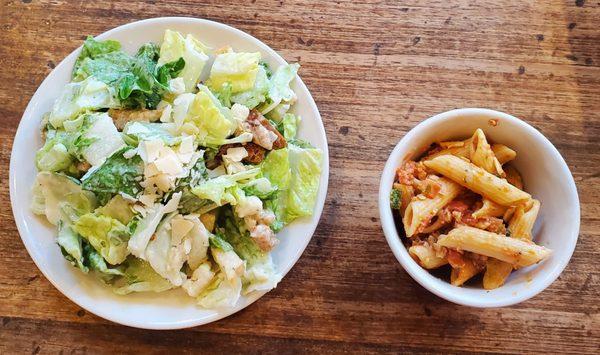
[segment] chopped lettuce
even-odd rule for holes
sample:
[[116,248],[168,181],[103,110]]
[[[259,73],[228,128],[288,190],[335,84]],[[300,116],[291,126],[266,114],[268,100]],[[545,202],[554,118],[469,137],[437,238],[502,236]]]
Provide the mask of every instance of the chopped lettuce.
[[147,209],[147,214],[142,219],[138,221],[135,231],[129,240],[128,245],[129,251],[135,256],[142,259],[146,259],[145,251],[150,240],[164,216],[169,213],[174,212],[179,204],[181,196],[181,192],[179,192],[172,195],[168,203],[165,205],[159,203],[155,204]]
[[[263,66],[259,66],[254,83],[253,87],[248,90],[231,95],[230,100],[233,104],[234,103],[242,104],[251,109],[257,107],[266,100],[268,94],[269,88],[269,80],[266,72]],[[226,89],[226,85],[223,85],[220,89],[220,94]]]
[[185,38],[178,32],[170,30],[166,30],[164,36],[160,49],[160,54],[158,64],[161,65],[178,60],[179,58],[183,58],[186,66],[177,74],[184,80],[186,92],[192,92],[195,88],[199,80],[205,65],[209,58],[207,54],[209,49],[190,34],[188,34]]
[[165,144],[170,146],[178,144],[181,142],[181,137],[176,135],[171,124],[159,123],[139,122],[133,121],[126,124],[122,132],[133,137],[139,141],[152,140],[161,139]]
[[277,272],[269,254],[262,251],[252,239],[243,225],[243,221],[237,218],[230,208],[225,208],[219,217],[217,233],[223,237],[234,250],[246,263],[246,268],[242,278],[244,290],[244,294],[257,290],[269,290],[275,287],[277,283],[281,280],[281,275]]
[[232,135],[237,127],[237,124],[233,118],[229,109],[221,104],[221,103],[207,87],[203,85],[198,85],[199,91],[190,105],[186,116],[184,122],[187,122],[184,126],[188,134],[195,134],[201,142],[205,142],[207,139],[222,140]]
[[119,276],[123,275],[122,271],[118,268],[109,268],[105,260],[88,242],[84,240],[83,243],[83,249],[84,259],[86,264],[89,269],[97,273],[101,279],[107,282],[111,281],[115,276]]
[[261,164],[261,171],[266,178],[270,180],[271,184],[281,190],[285,190],[289,187],[291,176],[289,157],[289,150],[285,147],[284,149],[274,150],[270,152]]
[[256,52],[252,53],[239,52],[241,53],[230,52],[217,55],[213,64],[207,84],[213,91],[220,91],[225,83],[231,84],[231,93],[237,93],[252,89],[254,85],[259,68],[260,53]]
[[138,154],[128,159],[122,155],[131,148],[126,147],[116,152],[105,161],[102,165],[95,169],[89,171],[82,179],[82,185],[84,189],[101,194],[113,194],[122,193],[136,197],[142,190],[139,182],[143,175],[143,163]]
[[263,200],[272,198],[278,191],[277,187],[272,185],[270,180],[265,177],[262,177],[257,179],[252,180],[244,184],[241,184],[240,186],[246,195],[251,195],[256,196]]
[[[155,109],[161,99],[161,95],[168,91],[168,81],[182,71],[186,65],[186,61],[180,57],[175,58],[171,61],[158,63],[159,57],[159,47],[152,43],[147,43],[141,46],[134,57],[122,51],[117,41],[97,41],[89,36],[74,68],[73,75],[73,81],[80,81],[93,77],[112,88],[119,100],[119,106],[127,108],[144,108]],[[89,50],[94,47],[99,50]]]
[[130,235],[129,228],[117,220],[110,217],[93,213],[89,213],[80,217],[72,228],[90,243],[102,256],[107,262],[113,265],[119,264],[124,261],[129,253],[127,245]]
[[281,123],[284,138],[288,141],[295,139],[297,133],[297,129],[300,122],[300,117],[290,113],[286,113],[283,117]]
[[101,165],[109,156],[126,146],[124,141],[114,124],[112,120],[107,113],[94,113],[85,118],[89,120],[89,126],[81,136],[82,141],[86,144],[81,149],[81,156],[93,166]]
[[44,145],[36,154],[36,166],[39,171],[75,173],[76,169],[73,165],[74,161],[74,157],[68,152],[71,145],[71,140],[68,133],[61,131],[50,131]]
[[263,114],[266,114],[274,109],[279,105],[283,103],[293,103],[296,99],[296,95],[290,87],[290,83],[295,77],[300,66],[296,63],[292,64],[288,64],[278,67],[277,69],[270,79],[270,83],[267,102],[262,105],[259,109]]
[[107,204],[95,210],[97,213],[113,218],[125,225],[131,222],[135,215],[131,208],[131,204],[120,195],[115,195]]
[[231,280],[228,280],[223,272],[219,272],[216,277],[214,277],[210,284],[206,287],[198,297],[198,305],[204,308],[218,308],[233,307],[237,302],[241,294],[242,284],[241,278],[235,278]]
[[84,263],[84,258],[81,238],[71,227],[71,226],[59,220],[58,229],[57,244],[59,245],[64,256],[72,265],[77,267],[85,273],[89,271],[88,267]]
[[46,172],[40,172],[37,176],[33,191],[34,198],[32,204],[32,209],[35,214],[44,214],[50,223],[57,225],[61,219],[69,223],[76,219],[80,216],[93,210],[97,203],[96,198],[93,193],[83,190],[80,184],[74,179],[61,174]]
[[287,198],[285,210],[285,221],[288,223],[299,217],[311,215],[315,206],[319,185],[321,172],[322,152],[318,149],[308,149],[300,148],[290,143],[288,146],[290,161],[291,178],[290,187],[287,192]]
[[162,292],[173,288],[173,285],[153,270],[149,263],[141,259],[130,256],[125,262],[124,275],[122,279],[115,283],[115,293],[124,295],[134,292]]
[[236,199],[229,189],[235,186],[239,180],[240,181],[252,178],[261,172],[257,167],[253,169],[247,170],[231,175],[222,175],[215,178],[204,181],[197,185],[192,187],[192,193],[193,193],[200,198],[213,201],[216,205],[220,206],[227,203],[235,203]]
[[104,83],[91,76],[80,82],[73,82],[66,85],[59,97],[55,102],[49,116],[49,122],[54,128],[61,128],[64,122],[75,118],[80,114],[88,110],[93,110],[118,107],[118,102],[114,88],[110,87]]

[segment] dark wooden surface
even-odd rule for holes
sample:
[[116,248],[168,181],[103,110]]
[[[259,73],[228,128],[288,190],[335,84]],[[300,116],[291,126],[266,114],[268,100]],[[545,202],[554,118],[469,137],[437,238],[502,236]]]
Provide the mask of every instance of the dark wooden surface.
[[[0,291],[0,353],[66,353],[199,351],[288,353],[295,352],[563,352],[600,353],[599,283],[600,229],[600,1],[540,1],[286,1],[145,1],[0,1],[0,9],[0,191]],[[45,76],[90,33],[94,35],[135,20],[171,15],[207,18],[235,26],[263,40],[289,60],[302,63],[301,75],[319,106],[329,138],[331,165],[330,187],[322,220],[304,255],[276,290],[241,312],[212,324],[187,330],[154,332],[119,326],[89,314],[65,298],[41,275],[21,243],[8,202],[8,167],[13,136],[28,101]],[[579,190],[582,216],[579,242],[569,266],[553,285],[536,297],[517,306],[482,310],[458,306],[437,298],[415,283],[402,269],[389,250],[380,227],[376,203],[380,172],[392,147],[411,128],[427,116],[456,107],[487,107],[511,113],[533,124],[557,146],[571,168]]]

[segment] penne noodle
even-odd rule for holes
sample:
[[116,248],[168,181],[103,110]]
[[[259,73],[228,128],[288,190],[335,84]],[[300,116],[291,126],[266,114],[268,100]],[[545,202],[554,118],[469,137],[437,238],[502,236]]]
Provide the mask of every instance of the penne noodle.
[[483,285],[484,289],[489,290],[497,288],[501,286],[505,283],[506,278],[509,276],[513,269],[512,265],[503,261],[493,258],[488,258],[486,265],[486,270],[484,274],[483,281]]
[[443,141],[438,143],[440,147],[444,149],[460,147],[465,147],[467,141],[465,140],[461,141]]
[[471,215],[476,218],[487,217],[499,217],[504,216],[507,210],[507,207],[498,204],[486,198],[482,198],[483,206],[476,211]]
[[530,242],[508,237],[494,233],[467,226],[460,226],[450,231],[447,235],[443,235],[439,237],[437,244],[444,247],[460,250],[464,250],[494,258],[511,264],[517,267],[523,267],[535,264],[546,258],[551,254],[551,250],[541,246],[536,245]]
[[486,138],[484,133],[481,129],[477,129],[471,139],[469,153],[469,158],[473,164],[492,174],[499,176],[503,176],[504,174],[500,163],[494,154]]
[[459,268],[452,268],[451,275],[451,284],[455,286],[460,286],[474,276],[478,274],[481,270],[477,268],[473,262],[469,259],[465,259],[464,266]]
[[495,156],[499,162],[502,165],[510,161],[515,159],[517,154],[515,151],[503,144],[492,144],[491,148]]
[[505,169],[506,179],[510,184],[518,188],[519,189],[523,190],[523,184],[521,176],[517,169],[512,166],[510,166]]
[[422,159],[425,161],[425,160],[429,160],[439,156],[446,155],[451,155],[468,158],[469,154],[468,146],[464,145],[465,146],[452,147],[444,149],[435,153],[429,155]]
[[457,157],[449,155],[443,155],[424,162],[427,167],[443,175],[461,185],[503,206],[510,206],[522,203],[530,199],[531,195],[521,190],[510,184],[505,180],[493,175],[469,162]]
[[403,216],[408,205],[414,196],[414,188],[411,186],[406,185],[397,183],[395,183],[393,187],[400,192],[401,199],[400,212]]
[[427,269],[434,269],[442,266],[448,263],[447,258],[442,258],[437,256],[434,249],[430,246],[422,245],[415,245],[410,247],[408,251],[412,258],[424,268]]
[[533,199],[531,207],[527,210],[525,210],[525,206],[518,206],[509,222],[508,229],[510,232],[511,237],[521,239],[532,240],[532,230],[540,208],[540,201]]
[[462,188],[461,186],[446,178],[441,178],[436,181],[440,186],[440,191],[432,198],[427,198],[424,194],[420,194],[414,197],[407,207],[403,217],[403,222],[406,234],[409,238],[418,232],[419,228],[421,228],[432,218],[437,214],[439,210],[445,206],[457,196],[461,192]]

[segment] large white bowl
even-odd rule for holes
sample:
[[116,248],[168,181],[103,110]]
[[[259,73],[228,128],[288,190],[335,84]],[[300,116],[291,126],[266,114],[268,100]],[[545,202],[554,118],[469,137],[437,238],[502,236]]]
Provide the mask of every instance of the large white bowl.
[[[559,275],[568,263],[576,245],[579,231],[580,215],[579,199],[573,178],[564,160],[550,141],[534,128],[525,122],[505,113],[486,109],[466,108],[441,113],[420,123],[404,136],[391,153],[381,177],[379,193],[379,205],[381,221],[387,241],[397,259],[407,272],[420,284],[438,296],[459,304],[477,307],[498,307],[511,305],[531,298],[549,286]],[[482,128],[491,141],[505,144],[517,151],[517,157],[513,164],[522,174],[525,190],[541,201],[541,210],[533,231],[534,241],[553,250],[552,256],[542,263],[513,272],[502,287],[490,291],[472,287],[457,287],[434,276],[417,264],[409,255],[399,236],[390,207],[390,194],[396,169],[406,160],[413,159],[424,153],[432,142],[469,138],[477,128]],[[495,119],[499,122],[495,127],[489,124],[489,119]]]
[[[242,298],[234,308],[219,310],[204,310],[197,307],[192,299],[179,290],[158,294],[152,293],[119,296],[92,277],[81,273],[66,262],[55,242],[56,229],[30,211],[31,188],[37,172],[34,163],[35,152],[42,144],[39,130],[42,114],[50,110],[54,100],[70,78],[72,68],[80,49],[77,49],[61,62],[42,83],[32,98],[24,114],[15,137],[10,164],[10,195],[15,220],[23,242],[35,263],[50,282],[65,295],[78,305],[99,316],[129,326],[152,329],[172,329],[189,327],[208,323],[225,317],[244,308],[262,296],[266,292],[256,292]],[[100,39],[115,39],[121,42],[125,51],[133,54],[141,44],[150,41],[160,43],[165,30],[170,29],[192,34],[206,44],[214,48],[229,45],[240,51],[259,51],[264,59],[275,68],[286,62],[276,52],[257,39],[241,31],[226,25],[206,20],[187,18],[156,18],[132,23],[115,28],[96,37]],[[312,217],[296,221],[278,233],[281,242],[273,252],[274,261],[279,271],[285,275],[297,261],[309,242],[320,218],[326,195],[329,172],[328,149],[326,135],[318,109],[306,86],[298,77],[292,86],[299,99],[293,110],[303,118],[298,136],[307,140],[323,151],[322,173],[316,207]]]

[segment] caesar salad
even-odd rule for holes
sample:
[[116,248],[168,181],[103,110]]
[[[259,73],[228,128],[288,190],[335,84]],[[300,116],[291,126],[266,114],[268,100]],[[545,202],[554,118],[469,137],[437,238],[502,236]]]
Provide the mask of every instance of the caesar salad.
[[311,215],[316,202],[321,172],[322,151],[296,136],[301,118],[292,111],[297,98],[290,85],[299,69],[298,63],[272,67],[264,61],[259,52],[239,52],[226,45],[218,49],[210,48],[191,35],[167,30],[161,44],[145,43],[133,55],[124,51],[118,41],[87,38],[73,68],[72,77],[42,120],[43,147],[36,154],[37,177],[33,189],[32,210],[57,227],[56,242],[66,260],[82,272],[96,277],[119,294],[152,291],[157,293],[180,287],[203,308],[233,307],[242,294],[274,288],[282,278],[270,255],[279,242],[277,233],[294,220]]

